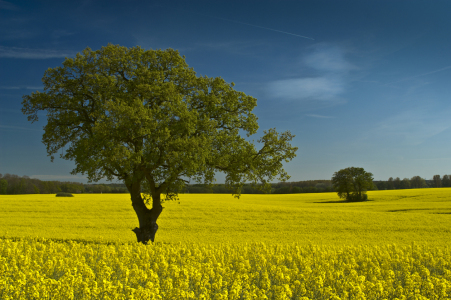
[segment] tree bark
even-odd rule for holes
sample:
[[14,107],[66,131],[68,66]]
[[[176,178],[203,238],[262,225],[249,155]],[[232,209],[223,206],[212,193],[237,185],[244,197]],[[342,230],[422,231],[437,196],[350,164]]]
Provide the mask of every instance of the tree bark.
[[144,202],[144,199],[142,198],[140,188],[141,188],[140,184],[135,183],[130,186],[129,190],[131,195],[132,205],[138,218],[139,226],[131,230],[136,234],[137,241],[142,243],[147,244],[149,240],[154,242],[156,233],[158,229],[158,226],[156,222],[158,218],[161,213],[163,208],[160,201],[160,194],[156,195],[152,197],[152,209],[148,209]]

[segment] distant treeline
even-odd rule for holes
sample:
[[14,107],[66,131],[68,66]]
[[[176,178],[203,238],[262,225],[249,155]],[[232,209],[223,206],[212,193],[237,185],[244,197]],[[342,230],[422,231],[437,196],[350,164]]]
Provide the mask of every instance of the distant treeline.
[[[0,194],[56,194],[57,192],[80,193],[129,193],[125,185],[120,183],[100,184],[85,184],[76,182],[44,181],[26,176],[22,176],[7,174],[4,175],[0,174]],[[288,182],[272,184],[272,188],[271,193],[277,194],[292,193],[305,193],[332,192],[334,191],[330,180],[309,180],[311,181]],[[224,184],[218,184],[211,186],[203,184],[188,184],[181,193],[232,193],[226,188]],[[242,189],[242,194],[259,194],[263,193],[250,184],[245,184]]]
[[[120,183],[98,184],[86,184],[75,182],[47,181],[43,181],[26,176],[22,176],[7,174],[4,175],[0,174],[0,194],[56,194],[57,192],[78,193],[129,193],[124,184]],[[387,181],[373,181],[373,190],[409,189],[414,188],[451,187],[451,175],[434,175],[432,180],[426,180],[418,176],[403,179],[390,177]],[[309,181],[287,182],[273,183],[271,191],[272,194],[309,193],[334,192],[331,180],[307,180]],[[188,184],[181,193],[232,193],[222,184],[218,184],[211,186],[203,184]],[[245,184],[242,189],[242,194],[260,194],[263,193],[250,184]]]
[[407,178],[401,179],[398,177],[395,178],[391,177],[386,181],[372,181],[377,187],[377,189],[382,190],[402,189],[419,188],[430,188],[447,187],[451,187],[451,175],[443,175],[443,178],[439,175],[434,175],[432,180],[426,180],[418,176],[413,176],[411,179]]
[[[424,179],[419,176],[413,176],[411,179],[407,178],[401,179],[398,177],[395,178],[391,177],[386,181],[373,181],[373,188],[370,190],[385,190],[402,189],[425,188],[451,187],[451,175],[443,175],[443,178],[439,175],[434,175],[432,180],[428,180]],[[304,193],[327,192],[334,192],[334,189],[330,180],[309,180],[311,181],[287,182],[274,184],[271,193],[275,194],[280,193]]]
[[26,176],[22,176],[7,174],[4,175],[0,174],[0,194],[56,194],[57,192],[80,193],[124,193],[128,192],[124,184],[86,184],[75,182],[48,181],[44,181]]
[[[44,181],[26,176],[22,176],[7,174],[4,175],[0,174],[0,194],[56,194],[57,192],[80,193],[129,193],[125,185],[120,183],[100,184],[85,184],[76,182]],[[311,181],[290,182],[278,183],[272,184],[272,188],[271,193],[277,194],[294,193],[305,193],[332,192],[334,191],[330,180],[309,180]],[[226,188],[224,184],[216,184],[212,186],[201,184],[188,184],[181,193],[232,193]],[[261,194],[263,193],[250,184],[245,184],[242,189],[242,194]]]
[[[302,193],[309,193],[330,192],[334,191],[330,180],[308,180],[310,181],[288,182],[284,182],[276,183],[272,184],[271,194],[275,194]],[[231,191],[227,189],[224,184],[217,184],[213,186],[209,187],[208,185],[200,184],[194,184],[192,185],[188,185],[185,190],[186,193],[231,193]],[[262,192],[250,184],[245,184],[242,189],[242,194],[262,194]]]

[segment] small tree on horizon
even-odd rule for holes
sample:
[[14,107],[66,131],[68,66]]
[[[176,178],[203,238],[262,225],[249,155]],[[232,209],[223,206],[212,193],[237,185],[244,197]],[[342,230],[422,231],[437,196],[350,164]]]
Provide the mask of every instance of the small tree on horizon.
[[433,178],[433,187],[434,187],[438,188],[442,186],[441,178],[440,175],[434,175]]
[[150,239],[153,243],[158,226],[157,220],[163,210],[162,201],[176,199],[190,177],[193,182],[211,184],[215,179],[215,171],[225,172],[225,185],[238,197],[245,182],[251,182],[264,191],[271,191],[270,182],[276,179],[286,181],[290,177],[283,168],[283,161],[288,162],[295,157],[296,147],[292,147],[290,143],[294,136],[288,131],[278,134],[275,129],[265,130],[258,142],[263,146],[258,151],[253,142],[239,135],[244,132],[248,138],[258,131],[257,117],[251,112],[257,105],[256,99],[234,89],[234,83],[229,84],[219,77],[197,76],[177,50],[145,50],[140,47],[129,48],[111,44],[96,51],[87,48],[73,58],[66,58],[62,66],[46,70],[43,79],[44,91],[23,96],[22,111],[32,123],[38,120],[39,111],[46,111],[47,120],[42,140],[52,161],[61,148],[66,147],[60,158],[76,162],[72,174],[86,174],[90,182],[105,178],[109,180],[118,179],[124,182],[130,194],[132,206],[138,218],[139,226],[133,229],[138,241],[146,244]]
[[394,181],[393,177],[390,177],[387,182],[387,189],[392,190],[395,188],[394,185]]
[[332,178],[332,182],[333,186],[339,197],[348,201],[362,201],[367,199],[366,190],[373,188],[373,174],[366,171],[362,168],[349,167],[334,173]]
[[400,189],[407,189],[411,188],[411,183],[409,179],[408,178],[404,178],[401,182],[400,185]]
[[394,186],[394,189],[401,189],[401,179],[398,177],[396,177],[393,182]]

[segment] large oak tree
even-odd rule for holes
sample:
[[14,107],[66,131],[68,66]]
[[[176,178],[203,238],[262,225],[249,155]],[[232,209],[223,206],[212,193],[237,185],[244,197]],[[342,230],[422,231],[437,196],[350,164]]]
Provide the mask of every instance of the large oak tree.
[[76,162],[72,174],[86,174],[90,181],[121,179],[131,194],[132,206],[138,217],[139,227],[133,229],[139,242],[146,243],[154,240],[158,226],[156,222],[163,209],[161,201],[175,199],[188,179],[209,184],[214,182],[215,171],[223,171],[226,176],[226,184],[235,196],[239,196],[243,182],[252,182],[265,192],[270,189],[269,182],[276,178],[283,181],[289,178],[281,163],[294,159],[297,148],[291,146],[290,142],[294,136],[288,131],[280,134],[274,129],[266,130],[258,141],[262,146],[258,151],[253,143],[239,135],[244,132],[248,138],[258,130],[257,118],[252,112],[257,103],[256,99],[233,89],[234,83],[228,84],[221,77],[212,78],[197,75],[177,50],[145,50],[140,47],[129,48],[111,44],[96,51],[87,48],[73,58],[66,58],[61,67],[49,68],[43,76],[44,91],[23,96],[22,110],[31,122],[38,121],[38,111],[46,111],[47,119],[42,140],[52,161],[61,147],[67,147],[61,158]]

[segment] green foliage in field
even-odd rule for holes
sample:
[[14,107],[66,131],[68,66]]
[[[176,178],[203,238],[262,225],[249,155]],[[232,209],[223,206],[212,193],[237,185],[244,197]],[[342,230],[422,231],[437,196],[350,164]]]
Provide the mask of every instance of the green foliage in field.
[[[432,246],[447,246],[451,237],[451,189],[446,188],[424,189],[377,191],[368,191],[369,202],[348,203],[341,201],[334,193],[272,195],[243,195],[239,200],[225,194],[181,194],[181,202],[166,202],[164,212],[159,220],[159,241],[165,243],[192,242],[200,243],[245,242],[290,243],[325,245],[357,245],[361,244],[384,245],[393,243],[408,245],[413,242],[426,243]],[[134,237],[130,233],[130,229],[137,225],[136,217],[130,205],[129,195],[117,194],[88,195],[84,194],[71,198],[57,198],[53,195],[0,195],[0,235],[11,237],[38,237],[95,241],[100,237],[107,241],[135,242]]]
[[75,197],[70,193],[62,192],[58,192],[56,195],[56,197]]
[[448,299],[451,295],[451,251],[414,245],[401,247],[395,245],[383,246],[350,246],[338,247],[291,244],[285,245],[267,245],[263,243],[207,245],[203,244],[157,244],[146,246],[139,244],[120,244],[110,245],[73,243],[55,243],[51,241],[26,239],[17,241],[7,239],[0,242],[0,299],[197,299],[398,299]]

